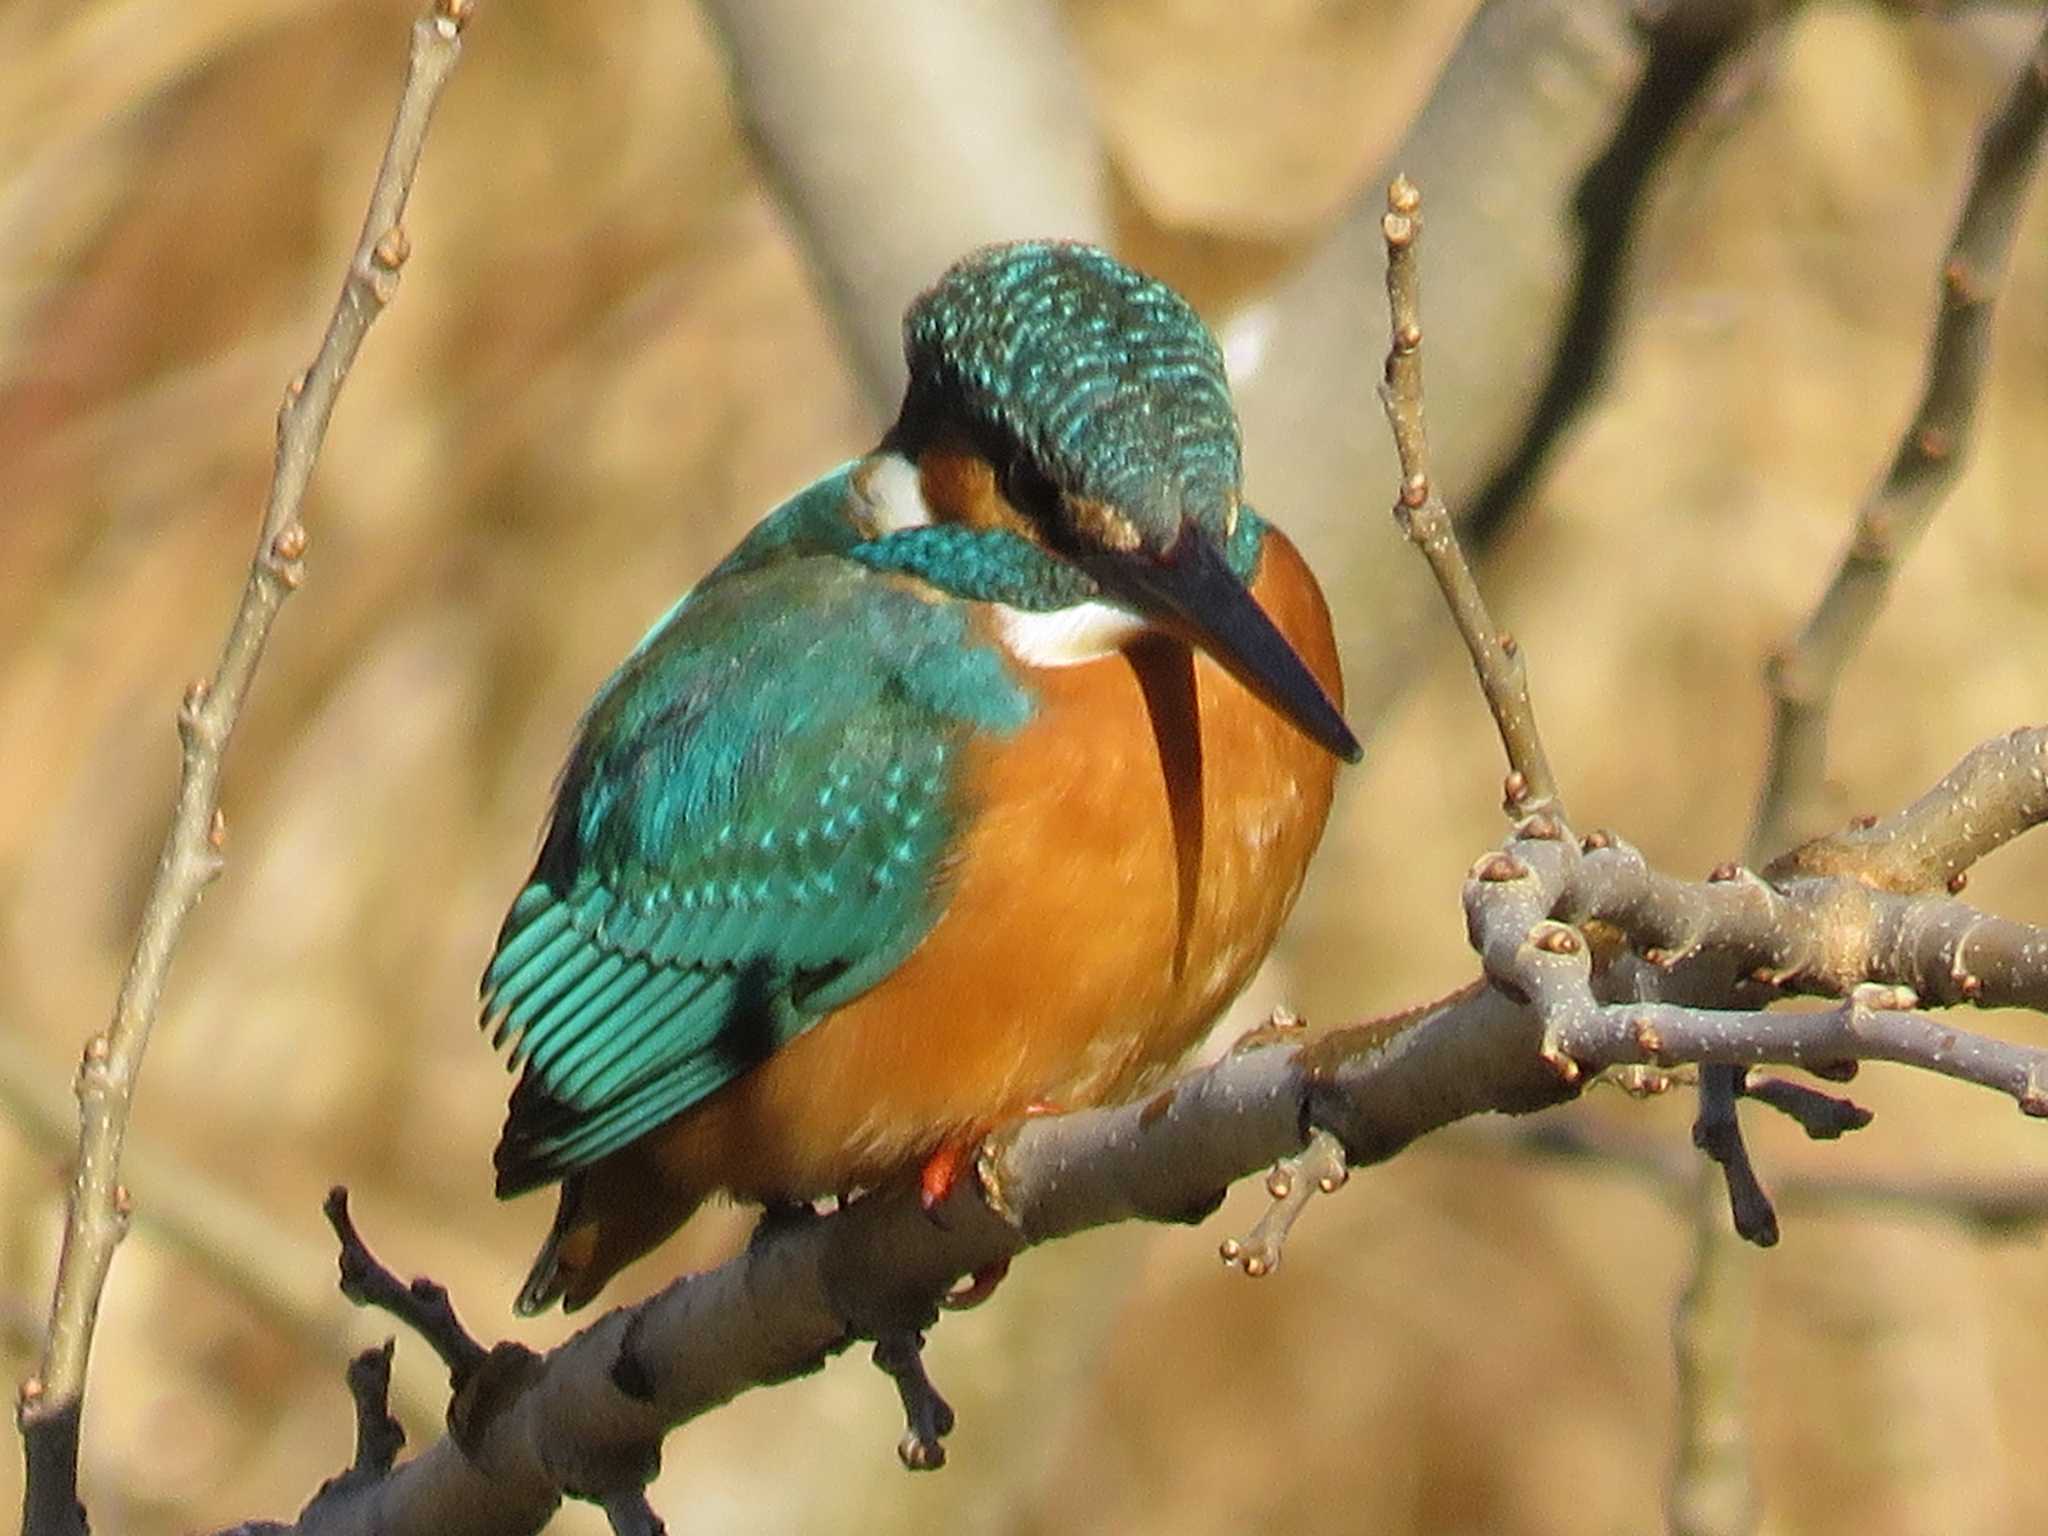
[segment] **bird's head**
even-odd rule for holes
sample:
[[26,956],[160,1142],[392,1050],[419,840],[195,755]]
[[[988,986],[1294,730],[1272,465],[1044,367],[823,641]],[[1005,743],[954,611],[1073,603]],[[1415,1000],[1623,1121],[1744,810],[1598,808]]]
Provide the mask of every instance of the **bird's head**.
[[877,538],[864,555],[871,563],[912,571],[958,593],[1040,613],[1105,602],[1206,651],[1263,701],[1336,756],[1356,761],[1361,748],[1331,699],[1247,589],[1258,546],[1240,505],[1241,442],[1219,347],[1205,325],[1178,293],[1090,246],[1032,241],[986,248],[963,259],[912,304],[903,324],[910,379],[902,411],[869,469],[870,497],[883,510]]

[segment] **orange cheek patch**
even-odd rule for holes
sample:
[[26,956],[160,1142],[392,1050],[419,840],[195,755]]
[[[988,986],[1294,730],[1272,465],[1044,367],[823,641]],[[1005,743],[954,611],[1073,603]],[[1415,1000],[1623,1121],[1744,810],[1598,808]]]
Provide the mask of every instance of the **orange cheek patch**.
[[957,445],[943,445],[926,450],[918,459],[921,494],[935,521],[983,530],[1005,530],[1040,543],[1040,530],[1010,503],[1000,490],[993,466],[976,451]]

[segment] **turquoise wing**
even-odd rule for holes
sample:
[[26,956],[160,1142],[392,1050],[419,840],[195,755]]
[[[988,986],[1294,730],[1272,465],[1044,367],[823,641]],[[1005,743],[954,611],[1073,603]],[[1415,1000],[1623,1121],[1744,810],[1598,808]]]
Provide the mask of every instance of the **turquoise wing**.
[[927,932],[945,902],[946,849],[967,814],[957,780],[961,745],[972,730],[1014,731],[1030,714],[1030,701],[995,649],[973,638],[963,604],[936,600],[842,558],[797,552],[758,563],[727,563],[651,632],[593,703],[558,789],[552,821],[532,878],[513,903],[482,981],[482,1020],[520,1074],[495,1160],[501,1197],[557,1180],[617,1150],[696,1104],[889,973]]

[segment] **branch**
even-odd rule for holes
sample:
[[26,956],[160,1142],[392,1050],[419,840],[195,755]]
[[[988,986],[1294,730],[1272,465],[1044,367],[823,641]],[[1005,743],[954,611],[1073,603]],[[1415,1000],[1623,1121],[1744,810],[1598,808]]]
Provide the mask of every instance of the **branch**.
[[1755,0],[1668,0],[1636,10],[1645,50],[1644,65],[1608,141],[1568,197],[1579,246],[1567,310],[1522,436],[1471,499],[1467,535],[1481,541],[1501,526],[1543,471],[1553,452],[1605,384],[1618,328],[1625,313],[1630,260],[1638,244],[1638,229],[1662,173],[1724,67],[1751,45],[1778,8]]
[[[1491,981],[1414,1015],[1323,1031],[1262,1026],[1226,1057],[1141,1103],[1062,1116],[1033,1116],[1000,1131],[982,1149],[977,1189],[964,1181],[932,1221],[909,1188],[877,1191],[827,1215],[766,1224],[740,1257],[603,1317],[545,1356],[501,1343],[457,1387],[448,1437],[389,1474],[301,1516],[300,1533],[538,1531],[566,1495],[614,1506],[646,1482],[666,1433],[746,1390],[808,1373],[858,1339],[894,1339],[881,1362],[905,1383],[904,1333],[918,1333],[953,1282],[1045,1242],[1116,1221],[1200,1219],[1230,1182],[1280,1161],[1321,1187],[1317,1148],[1334,1138],[1354,1165],[1384,1162],[1430,1131],[1487,1112],[1526,1113],[1573,1097],[1588,1080],[1615,1067],[1776,1064],[1836,1070],[1841,1063],[1884,1059],[1995,1089],[2036,1115],[2048,1110],[2048,1049],[1998,1041],[1918,1011],[1904,988],[1861,985],[1835,1007],[1802,1013],[1598,998],[1589,947],[1551,913],[1576,896],[1586,871],[1628,866],[1636,856],[1610,841],[1587,853],[1543,817],[1527,818],[1501,849],[1480,862],[1465,887],[1467,924]],[[1736,950],[1751,913],[1710,881],[1699,887],[1650,875],[1626,903],[1626,921],[1651,932],[1694,921],[1699,954]],[[936,1451],[945,1417],[927,1379],[903,1387],[915,1456]],[[2034,947],[2029,985],[2048,988],[2048,946]]]
[[[1922,400],[1896,451],[1889,472],[1860,509],[1850,543],[1800,636],[1765,669],[1774,707],[1763,785],[1748,849],[1752,862],[1783,851],[1824,819],[1827,715],[1840,675],[1876,620],[1899,562],[1922,531],[1959,470],[1988,351],[1992,288],[2005,266],[2048,107],[2048,29],[1984,131],[1969,191],[1943,267],[1941,307],[1935,325]],[[1724,1412],[1742,1377],[1735,1329],[1694,1323],[1707,1297],[1719,1297],[1721,1310],[1742,1311],[1740,1261],[1715,1218],[1703,1205],[1696,1209],[1694,1268],[1677,1327],[1682,1384],[1681,1439],[1671,1490],[1673,1524],[1691,1536],[1751,1529],[1754,1503],[1740,1414]],[[1836,837],[1777,858],[1766,871],[1774,880],[1800,873],[1851,874],[1896,891],[1920,891],[1940,882],[1960,892],[1967,864],[2033,820],[1987,816],[1984,837],[1972,832],[1974,794],[1946,780],[1929,798],[1944,801],[1947,817],[1902,813],[1904,822],[1861,841]],[[1703,1070],[1700,1125],[1722,1163],[1737,1232],[1763,1244],[1776,1240],[1776,1216],[1749,1163],[1735,1109],[1737,1085],[1729,1068]],[[1953,976],[1962,994],[1975,1001],[1980,980],[1962,959],[1968,926],[1952,940]],[[1692,1389],[1710,1380],[1725,1384],[1720,1394]],[[1956,774],[1982,766],[1973,755]]]
[[862,6],[817,5],[808,0],[709,0],[702,10],[716,29],[733,77],[734,96],[762,171],[773,186],[816,275],[870,405],[886,417],[904,388],[900,319],[910,299],[965,250],[999,239],[1056,235],[1108,243],[1110,219],[1102,153],[1082,82],[1055,14],[1036,0],[985,0],[967,5],[931,0],[873,0]]
[[1765,873],[1774,880],[1803,875],[1848,875],[1883,891],[1913,893],[1942,889],[1960,893],[1972,865],[2048,818],[2048,729],[2024,728],[1974,749],[1948,775],[1913,804],[1891,816],[1859,818],[1843,830],[1792,849],[1769,864]]
[[[130,1127],[125,1143],[125,1162],[133,1169],[133,1223],[214,1281],[249,1312],[340,1365],[354,1357],[358,1344],[319,1276],[327,1253],[199,1164]],[[0,1027],[0,1109],[35,1150],[55,1167],[76,1154],[76,1103],[20,1037]],[[432,1417],[442,1405],[415,1397],[406,1399],[407,1411]],[[42,1337],[40,1315],[34,1336]]]
[[1895,451],[1889,471],[1859,510],[1853,532],[1822,597],[1797,638],[1766,669],[1775,708],[1764,785],[1751,847],[1752,860],[1779,854],[1823,824],[1827,715],[1841,673],[1877,617],[1899,566],[1960,473],[1988,357],[1991,321],[2048,119],[2048,26],[1983,130],[1968,192],[1941,270],[1941,295],[1922,397]]
[[[2023,781],[2048,772],[2048,728],[2028,728],[1974,749],[1959,768],[1906,812],[1858,832],[1858,863],[1836,874],[1781,873],[1766,879],[1731,863],[1718,867],[1705,882],[1687,882],[1652,870],[1638,851],[1608,833],[1593,833],[1560,880],[1551,914],[1569,922],[1602,924],[1624,936],[1665,979],[1659,984],[1681,993],[1726,986],[1731,977],[1744,979],[1770,997],[1782,993],[1840,998],[1865,982],[1904,987],[1933,1003],[2048,1009],[2039,957],[2048,947],[2048,928],[1990,914],[1946,894],[1908,894],[1872,887],[1860,872],[1915,858],[1923,819],[1950,822],[1981,805],[1988,824],[1998,818],[1986,800],[1969,797],[1974,768],[1993,762]],[[2017,796],[2007,807],[2023,819],[2034,814]],[[1879,830],[1889,827],[1906,851],[1899,854]],[[2037,791],[2048,800],[2048,780]]]
[[1702,1167],[1691,1178],[1695,1259],[1673,1319],[1680,1432],[1669,1479],[1668,1512],[1673,1536],[1714,1536],[1755,1530],[1756,1500],[1747,1429],[1746,1374],[1743,1362],[1754,1277],[1738,1231],[1732,1231],[1723,1215],[1725,1202],[1710,1170]]
[[221,762],[278,611],[302,579],[306,534],[300,515],[311,473],[340,389],[368,328],[390,300],[409,247],[400,221],[433,109],[457,59],[471,0],[439,0],[414,26],[405,87],[344,286],[313,363],[288,391],[279,415],[275,466],[251,568],[214,675],[189,687],[177,718],[183,758],[177,802],[109,1029],[87,1041],[77,1081],[80,1110],[79,1149],[45,1348],[39,1371],[21,1384],[20,1417],[28,1454],[24,1525],[31,1533],[84,1531],[76,1489],[76,1432],[94,1326],[115,1249],[127,1229],[129,1200],[119,1178],[131,1102],[171,961],[192,908],[220,870],[227,826],[219,804]]
[[1427,560],[1468,650],[1509,761],[1506,803],[1512,815],[1562,810],[1561,799],[1542,744],[1528,690],[1525,665],[1514,639],[1493,623],[1459,543],[1448,509],[1432,480],[1424,418],[1421,361],[1420,275],[1415,250],[1422,231],[1420,191],[1406,176],[1397,176],[1389,187],[1384,222],[1391,338],[1380,395],[1396,444],[1402,478],[1394,515],[1403,531]]
[[1222,1259],[1253,1279],[1271,1275],[1280,1265],[1286,1240],[1299,1216],[1316,1194],[1333,1194],[1348,1181],[1349,1171],[1344,1146],[1326,1130],[1317,1127],[1301,1154],[1281,1160],[1267,1177],[1266,1189],[1273,1202],[1245,1239],[1228,1238],[1219,1246]]
[[350,1214],[346,1187],[336,1185],[329,1193],[322,1207],[339,1243],[340,1290],[355,1305],[382,1309],[420,1334],[435,1350],[449,1371],[452,1388],[458,1392],[485,1362],[486,1353],[459,1321],[445,1288],[425,1278],[406,1284],[377,1259],[360,1237]]

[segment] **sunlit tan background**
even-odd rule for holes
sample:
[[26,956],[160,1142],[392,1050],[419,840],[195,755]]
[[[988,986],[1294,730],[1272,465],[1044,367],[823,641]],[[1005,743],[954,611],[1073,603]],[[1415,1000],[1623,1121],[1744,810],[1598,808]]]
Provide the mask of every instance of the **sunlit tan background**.
[[[748,161],[709,34],[686,3],[486,5],[427,151],[403,287],[345,393],[311,501],[309,582],[285,613],[228,768],[229,870],[192,923],[147,1068],[137,1132],[204,1175],[174,1191],[136,1162],[139,1220],[107,1294],[86,1424],[85,1486],[98,1529],[165,1534],[292,1511],[348,1454],[344,1352],[385,1330],[334,1299],[319,1194],[346,1180],[368,1233],[395,1265],[447,1281],[473,1327],[494,1336],[548,1209],[489,1197],[489,1158],[507,1085],[473,1028],[474,984],[581,702],[648,622],[781,493],[862,446],[873,428],[770,193]],[[356,227],[398,76],[412,0],[20,0],[0,16],[0,1046],[60,1088],[112,998],[170,801],[176,696],[211,663],[251,545],[281,385],[309,355]],[[995,1305],[938,1329],[930,1363],[962,1414],[946,1472],[913,1480],[896,1468],[894,1394],[857,1354],[803,1383],[751,1396],[673,1438],[656,1499],[676,1531],[1640,1533],[1658,1526],[1674,1396],[1667,1334],[1688,1228],[1657,1191],[1624,1175],[1533,1166],[1462,1128],[1365,1175],[1310,1214],[1279,1276],[1254,1286],[1217,1265],[1214,1244],[1257,1211],[1255,1183],[1200,1231],[1120,1229],[1031,1256]],[[1812,5],[1764,66],[1728,86],[1657,188],[1610,393],[1569,441],[1486,574],[1532,660],[1551,745],[1580,820],[1621,828],[1667,868],[1696,873],[1740,849],[1763,746],[1759,658],[1795,624],[1908,409],[1971,133],[2024,32]],[[1788,1206],[1784,1245],[1755,1265],[1754,1420],[1768,1532],[1998,1534],[2048,1528],[2048,1259],[2037,1236],[1984,1239],[1944,1218]],[[1306,249],[1377,172],[1467,7],[1423,0],[1072,0],[1066,10],[1127,195],[1126,240],[1221,315]],[[1848,681],[1833,755],[1845,812],[1899,802],[1981,737],[2048,715],[2048,225],[2037,206],[2021,240],[1974,461]],[[1448,991],[1469,976],[1456,885],[1498,828],[1498,758],[1462,660],[1445,644],[1355,774],[1286,951],[1245,1004],[1352,1017]],[[1856,1086],[1876,1126],[1833,1148],[1756,1126],[1765,1173],[2048,1173],[2048,1135],[1991,1096],[1878,1069]],[[61,1217],[62,1145],[0,1124],[0,1316],[12,1376],[33,1359]],[[2048,919],[2040,846],[1995,858],[1971,892],[2012,914]],[[175,1198],[223,1220],[233,1266],[168,1244],[151,1209]],[[1577,1110],[1627,1134],[1683,1143],[1687,1109],[1612,1098]],[[411,1338],[400,1340],[400,1399],[416,1442],[433,1432],[442,1388]],[[633,1292],[736,1239],[730,1213],[628,1277]],[[1386,487],[1359,488],[1359,519],[1384,517]]]

